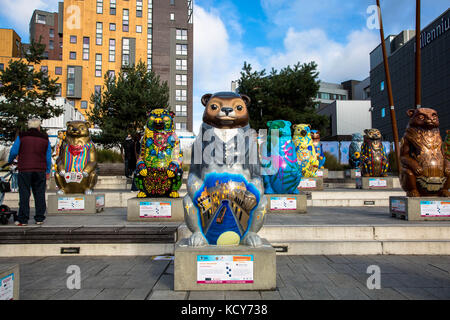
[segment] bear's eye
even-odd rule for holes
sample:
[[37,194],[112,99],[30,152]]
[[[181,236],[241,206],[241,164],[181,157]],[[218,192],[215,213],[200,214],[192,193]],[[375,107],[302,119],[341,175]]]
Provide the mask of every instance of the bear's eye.
[[218,108],[218,106],[214,104],[212,104],[211,107],[212,110],[217,110]]
[[423,120],[426,118],[422,115],[420,115],[419,118],[419,120]]
[[242,111],[243,110],[243,106],[239,105],[238,105],[236,109],[239,111]]

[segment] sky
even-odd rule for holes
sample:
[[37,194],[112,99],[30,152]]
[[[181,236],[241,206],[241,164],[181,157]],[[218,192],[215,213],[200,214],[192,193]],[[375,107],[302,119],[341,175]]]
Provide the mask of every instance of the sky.
[[[369,75],[369,54],[380,42],[379,30],[374,25],[374,15],[373,6],[376,0],[194,0],[194,132],[198,132],[204,110],[199,100],[203,94],[231,90],[231,81],[239,79],[244,62],[250,63],[254,70],[270,70],[274,68],[278,70],[289,65],[314,61],[318,64],[320,81],[339,83],[350,79],[363,80]],[[0,28],[14,28],[25,42],[29,39],[28,24],[34,9],[57,11],[57,0],[0,0]],[[415,0],[381,0],[381,6],[385,35],[396,34],[405,29],[415,29]],[[422,0],[422,29],[449,8],[449,0]]]

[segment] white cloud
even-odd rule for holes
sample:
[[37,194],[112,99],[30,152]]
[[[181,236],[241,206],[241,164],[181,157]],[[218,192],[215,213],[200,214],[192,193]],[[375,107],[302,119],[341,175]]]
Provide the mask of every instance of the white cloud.
[[320,79],[327,82],[339,82],[350,79],[362,80],[369,75],[369,54],[377,45],[379,40],[376,34],[368,30],[354,31],[350,33],[344,44],[339,43],[329,38],[323,30],[319,29],[313,29],[299,32],[290,27],[285,37],[283,51],[271,56],[268,61],[268,65],[272,66],[278,69],[282,68],[288,65],[292,65],[298,62],[304,63],[314,61],[318,64],[319,76]]

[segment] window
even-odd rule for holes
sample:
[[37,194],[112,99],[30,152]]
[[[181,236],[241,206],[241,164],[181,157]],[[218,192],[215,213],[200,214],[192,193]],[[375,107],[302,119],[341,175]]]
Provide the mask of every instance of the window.
[[179,55],[187,55],[187,45],[185,44],[177,44],[176,47],[176,54]]
[[49,36],[50,38],[54,38],[54,29],[49,29]]
[[102,77],[102,54],[96,54],[95,71],[95,76],[98,77]]
[[81,109],[87,109],[87,105],[88,105],[87,101],[81,101]]
[[142,26],[140,25],[136,25],[136,33],[142,33]]
[[48,66],[41,66],[41,72],[46,73],[48,73]]
[[56,96],[61,97],[61,94],[62,88],[60,83],[56,83],[56,85],[58,89],[57,94],[56,92]]
[[385,108],[382,108],[381,111],[381,116],[383,119],[386,115],[386,113]]
[[130,64],[130,39],[126,38],[123,39],[122,52],[122,66],[129,66]]
[[109,42],[109,62],[115,62],[116,43],[115,39],[110,39]]
[[97,94],[101,94],[101,86],[99,85],[95,85],[94,90],[95,93]]
[[187,106],[185,105],[176,105],[176,116],[180,116],[181,118],[181,116],[186,117],[187,115]]
[[176,70],[187,71],[187,60],[185,59],[176,59]]
[[76,60],[76,52],[72,52],[74,51],[70,52],[70,54],[69,58],[72,60]]
[[114,78],[115,76],[115,71],[113,70],[108,70],[108,75],[110,78]]
[[2,63],[0,63],[0,71],[3,71],[4,69],[4,64]]
[[55,67],[55,75],[62,75],[62,67]]
[[75,68],[73,67],[68,67],[68,79],[71,80],[75,79]]
[[383,80],[380,84],[380,91],[384,91],[385,85],[384,81]]
[[136,17],[142,17],[142,10],[143,4],[142,0],[137,0],[136,3]]
[[38,23],[42,24],[46,24],[46,17],[45,15],[37,14],[36,21]]
[[102,45],[102,36],[103,26],[102,22],[97,22],[96,25],[96,45]]
[[73,107],[75,107],[75,100],[68,99],[68,103]]
[[176,101],[186,101],[187,99],[187,90],[176,90]]
[[110,15],[116,15],[116,0],[110,0]]
[[331,97],[329,93],[321,93],[321,99],[330,100],[331,100]]
[[63,43],[61,40],[59,43],[59,47],[62,48],[63,47]]
[[49,40],[49,49],[52,50],[54,49],[54,41],[53,40]]
[[123,32],[128,32],[129,30],[129,10],[127,9],[123,9]]
[[179,86],[186,86],[187,84],[187,75],[181,75],[177,74],[176,77],[176,85]]
[[175,0],[170,0],[170,5],[175,5]]
[[186,29],[176,29],[176,40],[188,40],[187,31]]
[[68,83],[67,88],[67,95],[69,96],[73,96],[75,93],[75,85],[72,83]]
[[109,30],[111,31],[115,31],[116,29],[116,24],[114,23],[110,23],[109,26]]
[[70,38],[70,43],[75,44],[77,43],[77,36],[75,36],[71,35]]
[[175,129],[178,130],[187,130],[187,128],[186,123],[176,123],[175,125]]
[[89,37],[83,37],[83,60],[89,60],[89,53],[90,45],[90,41]]
[[103,0],[97,0],[97,7],[96,5],[97,11],[96,10],[97,14],[102,14],[103,12]]
[[175,20],[175,14],[174,13],[170,13],[170,20],[173,21]]

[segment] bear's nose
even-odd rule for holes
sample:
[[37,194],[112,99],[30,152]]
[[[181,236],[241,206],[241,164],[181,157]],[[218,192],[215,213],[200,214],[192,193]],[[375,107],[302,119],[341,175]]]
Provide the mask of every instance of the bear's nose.
[[233,108],[227,107],[225,107],[220,110],[222,111],[228,116],[229,113],[233,112]]

